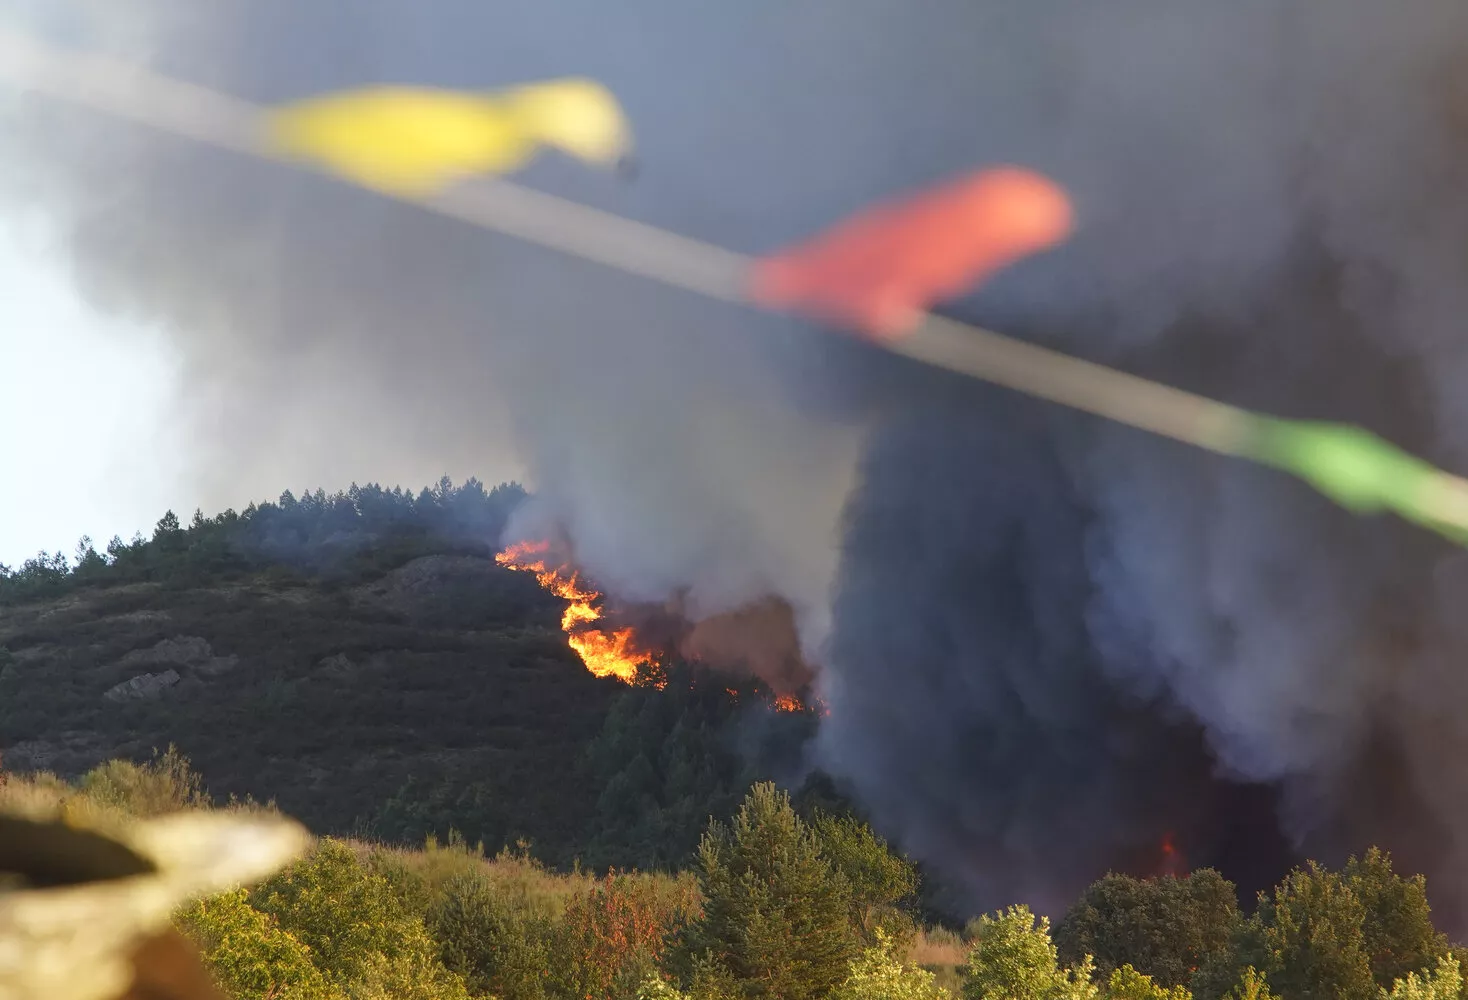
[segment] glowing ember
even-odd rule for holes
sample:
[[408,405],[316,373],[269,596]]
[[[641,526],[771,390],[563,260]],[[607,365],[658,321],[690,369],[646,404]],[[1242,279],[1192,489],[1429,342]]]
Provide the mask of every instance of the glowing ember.
[[583,582],[579,573],[564,566],[550,567],[546,561],[551,546],[546,542],[524,542],[511,546],[496,556],[496,562],[511,569],[534,573],[541,586],[568,602],[561,625],[568,637],[568,643],[575,650],[592,674],[599,677],[614,676],[628,683],[636,682],[640,668],[651,662],[652,656],[636,649],[634,629],[604,630],[588,626],[602,618],[602,612],[596,605],[603,595]]
[[1188,871],[1187,864],[1182,854],[1176,845],[1173,834],[1169,832],[1164,835],[1160,845],[1160,859],[1159,874],[1181,878],[1187,875]]
[[782,694],[775,697],[769,704],[775,711],[785,713],[798,713],[813,712],[823,717],[829,717],[830,709],[818,698],[814,699],[808,704],[795,696],[790,694]]

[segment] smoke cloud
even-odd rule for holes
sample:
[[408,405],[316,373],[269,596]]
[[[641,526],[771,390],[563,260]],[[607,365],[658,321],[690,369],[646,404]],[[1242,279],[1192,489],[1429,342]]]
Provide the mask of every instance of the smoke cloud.
[[[188,367],[199,490],[216,506],[295,484],[356,478],[434,480],[444,469],[524,471],[539,497],[514,532],[564,525],[587,572],[624,602],[680,601],[694,620],[729,615],[766,598],[786,602],[831,711],[813,748],[817,761],[848,781],[883,827],[966,888],[973,907],[1027,899],[1052,910],[1107,867],[1144,867],[1149,846],[1175,831],[1190,862],[1232,865],[1244,880],[1273,877],[1289,846],[1330,859],[1378,841],[1427,874],[1448,916],[1467,899],[1468,749],[1461,715],[1468,557],[1401,524],[1353,519],[1285,478],[1036,406],[774,320],[674,293],[380,201],[369,195],[29,99],[4,105],[0,197],[46,208],[80,289],[102,307],[165,325]],[[0,0],[0,9],[60,38],[121,51],[193,80],[262,102],[386,79],[475,88],[574,72],[603,79],[630,109],[645,170],[634,185],[547,160],[524,179],[557,193],[749,252],[803,236],[871,200],[989,162],[1021,162],[1052,174],[1075,194],[1083,231],[1070,247],[1014,269],[958,310],[993,325],[1276,413],[1355,420],[1435,459],[1466,467],[1463,242],[1468,231],[1468,8],[1452,0],[1191,3],[814,0],[711,6],[660,0],[487,4],[465,0],[320,0],[283,4],[99,0],[68,5]]]

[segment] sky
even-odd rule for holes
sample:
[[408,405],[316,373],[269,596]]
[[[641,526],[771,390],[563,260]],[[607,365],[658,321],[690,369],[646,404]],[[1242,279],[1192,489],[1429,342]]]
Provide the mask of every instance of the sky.
[[178,367],[166,340],[152,331],[94,311],[78,296],[62,264],[47,255],[40,230],[11,218],[0,227],[0,447],[0,563],[15,567],[42,549],[72,554],[81,535],[91,535],[100,550],[114,533],[129,539],[136,530],[148,532],[167,507],[185,506],[190,499],[179,465],[181,434],[169,416],[177,391]]

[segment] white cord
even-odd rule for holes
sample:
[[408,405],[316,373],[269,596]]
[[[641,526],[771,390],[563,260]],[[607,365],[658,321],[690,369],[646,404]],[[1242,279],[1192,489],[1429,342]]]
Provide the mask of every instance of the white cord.
[[[896,353],[1159,434],[1230,454],[1241,454],[1252,417],[1244,410],[939,316],[929,316],[916,333],[882,343]],[[751,260],[725,249],[496,178],[464,184],[414,203],[437,213],[715,299],[749,304],[744,282]],[[108,57],[60,51],[0,26],[0,76],[30,89],[183,137],[265,159],[281,160],[263,141],[260,107]]]

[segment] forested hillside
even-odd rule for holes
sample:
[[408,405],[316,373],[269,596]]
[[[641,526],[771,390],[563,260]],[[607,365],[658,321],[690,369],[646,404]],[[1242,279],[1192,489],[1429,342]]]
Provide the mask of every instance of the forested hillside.
[[[417,494],[368,486],[331,496],[318,491],[182,524],[170,511],[149,538],[113,539],[101,554],[84,538],[74,558],[44,553],[15,570],[0,567],[0,752],[13,770],[45,769],[74,776],[111,757],[146,759],[154,749],[176,744],[207,775],[216,794],[272,800],[319,832],[416,842],[452,828],[495,847],[526,840],[540,859],[553,864],[674,865],[687,858],[708,815],[727,812],[752,781],[776,766],[739,752],[733,735],[743,714],[768,710],[728,678],[706,679],[675,663],[667,667],[679,680],[660,693],[589,675],[558,628],[563,604],[526,575],[499,566],[492,560],[506,519],[525,493],[513,484],[486,490],[475,480],[457,488],[446,480]],[[769,727],[771,754],[803,738],[811,720],[785,713]]]

